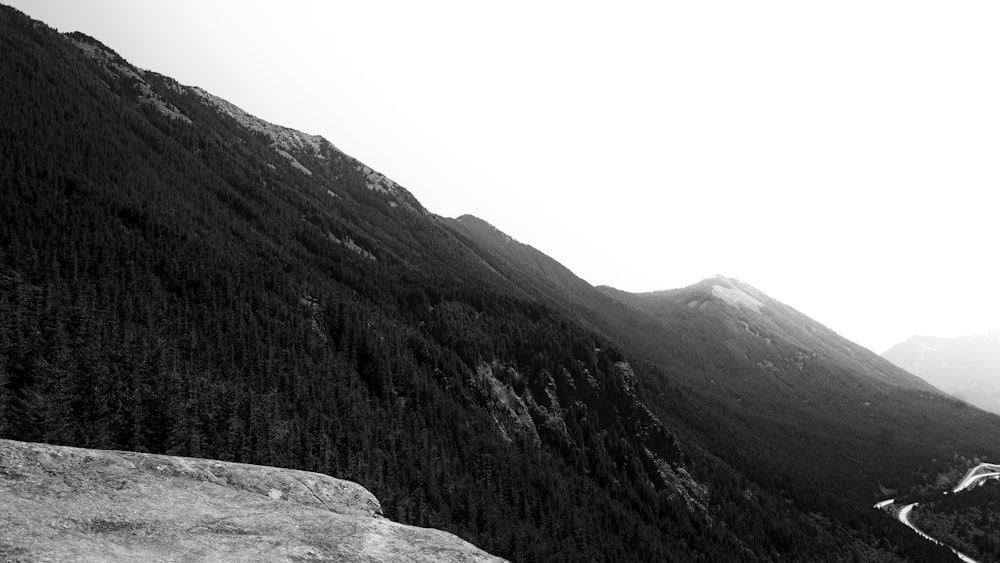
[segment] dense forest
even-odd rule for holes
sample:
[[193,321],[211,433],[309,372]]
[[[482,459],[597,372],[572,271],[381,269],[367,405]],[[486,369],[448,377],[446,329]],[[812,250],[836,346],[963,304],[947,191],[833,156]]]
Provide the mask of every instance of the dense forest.
[[988,480],[980,486],[964,490],[956,494],[936,496],[923,501],[911,511],[911,521],[923,531],[979,561],[1000,561],[1000,539],[997,534],[1000,529],[1000,481]]
[[[918,485],[969,461],[954,453],[990,454],[983,438],[961,438],[952,429],[969,423],[996,430],[1000,424],[919,390],[902,390],[906,413],[919,407],[951,417],[927,437],[886,413],[875,430],[859,430],[838,443],[837,411],[780,410],[757,386],[744,405],[700,383],[706,376],[753,377],[707,341],[721,334],[683,334],[652,351],[649,338],[625,331],[624,314],[655,327],[661,321],[605,298],[600,315],[582,305],[590,297],[567,299],[451,223],[429,213],[405,190],[324,141],[293,144],[273,129],[255,128],[199,91],[152,72],[139,72],[99,42],[82,34],[63,35],[8,8],[0,7],[0,435],[20,440],[213,458],[312,470],[359,482],[376,494],[393,520],[448,530],[495,554],[519,561],[946,561],[952,558],[869,506],[883,487]],[[857,401],[839,411],[871,416]]]

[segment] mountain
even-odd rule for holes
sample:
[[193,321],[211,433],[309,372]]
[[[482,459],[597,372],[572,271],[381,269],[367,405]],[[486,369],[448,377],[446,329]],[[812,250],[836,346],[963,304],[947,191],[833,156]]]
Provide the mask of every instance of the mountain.
[[673,355],[664,352],[656,336],[660,323],[650,316],[634,310],[601,292],[554,259],[529,245],[519,242],[482,219],[471,215],[464,215],[454,219],[444,219],[445,224],[452,228],[461,237],[467,237],[469,248],[474,252],[500,276],[533,298],[559,309],[579,323],[632,350],[650,352],[663,361],[668,361]]
[[304,470],[358,482],[380,499],[385,516],[404,524],[441,529],[494,554],[517,561],[845,561],[946,561],[951,553],[926,543],[870,505],[886,494],[906,495],[967,469],[977,458],[1000,459],[1000,418],[967,407],[743,283],[716,279],[669,292],[638,296],[589,285],[552,259],[472,217],[445,219],[428,212],[406,189],[320,138],[266,122],[197,87],[131,65],[98,40],[79,33],[63,35],[7,7],[0,12],[0,337],[0,436],[22,441],[181,456]]
[[401,525],[382,518],[378,499],[357,484],[309,472],[216,461],[129,452],[94,450],[0,440],[0,499],[0,518],[5,524],[0,546],[0,559],[7,561],[92,561],[97,553],[102,561],[168,560],[236,561],[335,561],[365,559],[381,561],[440,562],[500,561],[452,535],[434,530]]
[[729,462],[745,469],[757,481],[781,488],[804,486],[795,496],[814,499],[820,505],[828,492],[795,482],[794,472],[822,473],[829,486],[841,492],[862,491],[865,484],[877,483],[889,490],[906,489],[904,484],[941,479],[957,451],[973,457],[991,455],[989,444],[967,434],[974,427],[992,433],[1000,421],[988,415],[975,413],[928,384],[742,281],[718,276],[681,289],[633,295],[609,288],[600,290],[662,321],[661,346],[674,352],[676,360],[663,368],[714,416],[700,424],[702,439]]
[[[695,430],[697,442],[707,444],[728,463],[752,473],[754,479],[784,490],[804,472],[826,473],[831,485],[797,493],[801,497],[823,496],[830,487],[866,492],[874,482],[892,490],[945,474],[956,447],[974,458],[992,450],[986,441],[968,435],[969,426],[997,429],[997,419],[964,412],[963,406],[924,381],[744,282],[719,275],[680,289],[634,294],[607,287],[593,287],[535,248],[516,241],[479,218],[464,216],[451,220],[456,229],[475,240],[485,261],[520,287],[532,288],[579,322],[622,343],[632,356],[653,365],[664,378],[647,383],[654,406],[661,398],[683,396],[684,402],[663,404],[656,412],[676,413],[678,409],[693,409],[675,421],[686,430]],[[927,459],[935,460],[931,471]]]
[[960,399],[985,410],[1000,414],[1000,331],[989,331],[982,334],[950,339],[916,336],[892,347],[882,354],[890,362],[924,379],[938,388]]
[[835,369],[843,373],[830,374],[839,378],[857,378],[866,383],[930,392],[937,391],[921,379],[901,370],[874,354],[838,335],[826,327],[741,281],[717,275],[686,288],[639,294],[630,294],[609,288],[602,288],[605,293],[658,318],[676,334],[696,332],[702,334],[699,348],[704,354],[706,347],[714,359],[698,358],[690,363],[708,366],[720,372],[753,369],[770,373],[797,372],[810,376],[802,383],[815,384],[819,378],[813,374],[820,370]]
[[[670,382],[668,389],[658,386],[663,380],[649,382],[650,401],[687,432],[685,437],[707,447],[754,482],[791,496],[802,506],[829,514],[883,495],[902,494],[916,483],[921,487],[937,486],[961,475],[954,470],[956,453],[965,452],[971,459],[994,455],[988,441],[968,429],[995,433],[997,419],[970,412],[932,386],[742,281],[716,276],[685,288],[641,294],[591,286],[538,250],[517,241],[478,218],[465,216],[453,220],[458,230],[474,239],[491,265],[526,287],[545,288],[553,303],[584,324],[625,342],[633,355],[655,365]],[[667,396],[685,398],[662,406],[658,401]]]
[[[651,403],[684,429],[686,438],[711,450],[746,477],[772,491],[788,492],[801,507],[847,517],[848,508],[880,496],[903,495],[911,486],[936,487],[961,474],[954,470],[956,453],[965,452],[973,458],[992,455],[988,441],[968,432],[996,432],[997,419],[972,413],[934,387],[744,282],[719,275],[685,288],[636,295],[606,287],[595,288],[535,248],[516,241],[479,218],[464,215],[452,221],[457,230],[473,239],[490,265],[524,288],[540,288],[545,298],[582,323],[625,344],[633,355],[655,365],[671,382],[666,391],[650,381]],[[683,395],[686,401],[663,405],[657,399]]]
[[[98,40],[79,33],[64,35],[7,7],[0,10],[0,186],[0,435],[16,440],[186,456],[303,469],[357,481],[373,491],[392,520],[450,531],[492,553],[518,560],[677,560],[701,557],[758,559],[773,550],[768,541],[743,542],[728,528],[710,525],[706,478],[716,490],[739,478],[719,464],[716,473],[693,476],[684,455],[689,450],[642,400],[644,368],[633,369],[620,347],[577,323],[492,267],[447,222],[427,212],[407,190],[318,137],[270,124],[204,91],[131,65]],[[752,529],[776,525],[759,509],[753,509]]]

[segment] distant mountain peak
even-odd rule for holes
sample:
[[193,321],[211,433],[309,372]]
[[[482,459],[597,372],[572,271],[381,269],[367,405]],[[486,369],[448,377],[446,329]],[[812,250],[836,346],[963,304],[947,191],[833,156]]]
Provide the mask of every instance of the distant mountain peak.
[[[733,307],[748,309],[759,314],[761,307],[767,303],[769,297],[761,291],[750,285],[737,279],[718,274],[692,285],[689,289],[700,289],[710,292],[713,297]],[[690,307],[699,307],[707,303],[701,298],[696,298],[686,304]]]
[[740,287],[731,287],[720,284],[716,284],[712,286],[712,295],[733,306],[748,308],[756,313],[760,313],[760,309],[764,302]]
[[924,336],[915,336],[888,349],[881,355],[896,365],[926,380],[938,388],[985,410],[1000,414],[1000,330],[990,330],[982,333],[955,338],[943,338]]

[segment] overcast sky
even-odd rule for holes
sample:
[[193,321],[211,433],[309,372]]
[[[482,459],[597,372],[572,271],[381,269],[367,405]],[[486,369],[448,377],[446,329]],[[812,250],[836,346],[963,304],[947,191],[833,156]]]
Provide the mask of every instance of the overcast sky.
[[96,37],[134,64],[204,88],[269,121],[318,134],[405,186],[432,212],[450,217],[470,212],[557,259],[591,283],[638,291],[681,287],[718,273],[739,278],[878,353],[913,334],[952,337],[1000,327],[1000,263],[997,258],[1000,165],[1000,4],[991,2],[850,1],[824,2],[379,2],[188,2],[3,0],[62,31],[79,30]]

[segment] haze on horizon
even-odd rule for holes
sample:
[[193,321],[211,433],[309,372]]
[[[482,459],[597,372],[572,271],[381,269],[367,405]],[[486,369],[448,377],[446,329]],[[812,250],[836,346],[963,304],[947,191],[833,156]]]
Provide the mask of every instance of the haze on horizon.
[[844,2],[820,6],[787,1],[643,4],[527,3],[476,6],[459,2],[284,2],[141,3],[121,1],[18,0],[7,3],[63,31],[81,31],[99,39],[134,64],[204,88],[269,121],[318,134],[407,187],[432,212],[449,217],[471,212],[558,260],[589,282],[638,292],[684,286],[715,274],[737,277],[878,353],[916,333],[949,338],[1000,327],[1000,267],[996,266],[999,106],[1000,6],[990,3]]

